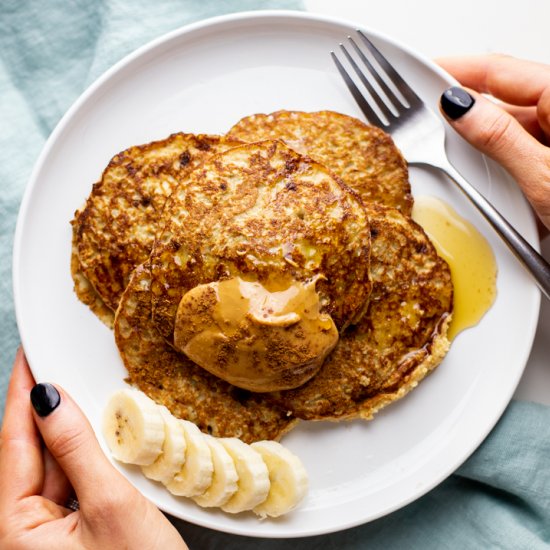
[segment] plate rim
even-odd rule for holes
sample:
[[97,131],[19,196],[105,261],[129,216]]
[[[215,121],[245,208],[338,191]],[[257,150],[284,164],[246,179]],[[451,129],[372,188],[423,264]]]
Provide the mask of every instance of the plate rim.
[[[451,85],[457,82],[452,77],[432,61],[394,38],[367,26],[354,24],[347,19],[314,13],[291,10],[258,10],[239,12],[212,17],[185,25],[163,34],[151,40],[124,56],[92,82],[73,103],[61,118],[46,141],[35,163],[25,189],[18,213],[14,239],[12,258],[12,281],[16,320],[21,340],[24,345],[28,342],[25,332],[21,302],[21,294],[22,278],[19,270],[23,251],[23,234],[33,193],[42,170],[58,137],[80,109],[99,88],[125,67],[162,44],[192,33],[217,26],[227,27],[243,21],[258,20],[290,19],[307,24],[314,22],[331,26],[342,26],[351,30],[359,28],[372,37],[377,37],[401,50],[421,64],[426,66]],[[402,508],[423,496],[452,474],[479,446],[492,430],[506,409],[520,380],[528,360],[535,336],[541,300],[540,293],[534,289],[532,315],[531,323],[533,327],[522,363],[522,368],[517,370],[517,375],[511,392],[502,398],[503,407],[494,407],[492,418],[487,423],[484,435],[459,456],[455,456],[454,464],[449,471],[432,479],[418,491],[393,506],[389,506],[367,520],[359,518],[333,525],[291,533],[279,533],[274,529],[266,534],[235,527],[235,529],[215,525],[215,517],[212,522],[191,520],[197,525],[233,534],[265,538],[296,538],[336,532],[370,522]],[[536,233],[536,224],[534,216],[531,212],[529,219],[534,238],[533,246],[540,251],[540,242]],[[186,521],[190,521],[168,507],[158,506],[163,510]],[[36,373],[30,360],[31,372]]]

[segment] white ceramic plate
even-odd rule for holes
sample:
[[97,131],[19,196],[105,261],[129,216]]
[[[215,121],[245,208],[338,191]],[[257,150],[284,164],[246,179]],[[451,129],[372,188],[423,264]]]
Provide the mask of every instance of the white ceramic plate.
[[[74,296],[69,268],[71,231],[69,222],[113,154],[131,145],[162,138],[175,131],[223,133],[243,115],[282,109],[311,110],[330,109],[362,117],[332,64],[328,53],[354,28],[351,23],[295,12],[257,12],[213,19],[178,30],[138,50],[105,74],[75,103],[52,134],[35,169],[22,204],[15,241],[14,285],[17,316],[21,335],[35,378],[61,383],[81,405],[100,437],[100,414],[111,392],[122,385],[125,374],[111,333]],[[533,284],[482,219],[454,188],[437,174],[414,169],[410,172],[415,194],[438,194],[485,233],[496,254],[499,270],[497,302],[478,326],[459,335],[443,364],[408,397],[383,411],[373,423],[303,423],[285,438],[283,442],[303,459],[311,478],[310,494],[297,511],[279,520],[258,521],[252,514],[235,516],[201,509],[185,499],[172,498],[162,487],[143,478],[137,469],[120,467],[126,476],[164,511],[194,523],[233,533],[270,537],[296,537],[336,531],[380,517],[418,498],[451,474],[479,445],[503,412],[521,376],[533,340],[540,298]],[[448,154],[465,176],[475,183],[531,242],[537,243],[535,225],[525,200],[505,174],[449,132]],[[440,94],[452,81],[432,63],[386,37],[366,28],[367,33],[419,92],[426,102],[436,107]]]

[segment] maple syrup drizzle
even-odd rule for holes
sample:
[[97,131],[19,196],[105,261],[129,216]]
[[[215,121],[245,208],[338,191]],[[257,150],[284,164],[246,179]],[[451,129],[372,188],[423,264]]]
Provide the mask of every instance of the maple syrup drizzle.
[[449,205],[440,199],[429,196],[415,197],[412,218],[421,225],[432,241],[439,255],[449,263],[454,289],[453,315],[448,336],[451,341],[460,332],[477,324],[492,305],[496,296],[496,287],[497,267],[494,254],[488,242],[472,224],[463,218]]

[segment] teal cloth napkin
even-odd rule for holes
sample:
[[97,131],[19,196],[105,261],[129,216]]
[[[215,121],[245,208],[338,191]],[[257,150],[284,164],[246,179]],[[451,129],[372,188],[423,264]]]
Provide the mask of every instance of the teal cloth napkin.
[[[164,33],[187,23],[208,17],[236,11],[273,8],[301,9],[301,2],[291,0],[63,0],[1,0],[0,12],[0,255],[0,408],[2,412],[9,373],[19,339],[14,316],[11,284],[11,254],[17,210],[34,162],[52,129],[77,96],[105,70],[135,48]],[[338,533],[289,541],[248,538],[219,533],[178,520],[173,520],[192,549],[277,549],[292,546],[297,550],[366,548],[371,549],[550,549],[550,409],[536,404],[513,402],[495,429],[473,456],[447,480],[427,495],[401,510],[374,522]]]

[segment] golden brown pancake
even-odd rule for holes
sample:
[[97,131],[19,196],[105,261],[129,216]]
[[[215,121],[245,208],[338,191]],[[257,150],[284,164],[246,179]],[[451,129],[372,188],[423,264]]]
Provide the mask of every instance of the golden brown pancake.
[[[406,163],[388,135],[347,116],[332,112],[305,113],[280,111],[271,115],[252,115],[235,124],[228,137],[175,134],[168,139],[128,149],[112,159],[81,212],[75,214],[71,267],[77,295],[108,326],[120,301],[114,322],[116,342],[128,374],[128,380],[177,416],[195,422],[203,432],[222,437],[238,437],[247,442],[279,438],[293,427],[299,418],[310,420],[371,419],[379,409],[405,395],[441,362],[448,349],[447,331],[452,309],[452,287],[448,265],[440,258],[422,229],[408,217],[412,204]],[[290,281],[308,281],[316,277],[323,312],[331,314],[340,332],[340,341],[312,380],[295,389],[269,393],[253,393],[237,388],[208,372],[171,347],[176,312],[182,296],[193,287],[236,277],[259,282],[273,290],[280,290]]]
[[89,307],[94,314],[108,327],[112,330],[114,321],[114,312],[109,308],[105,304],[93,287],[82,271],[78,257],[74,231],[73,228],[73,242],[71,254],[71,273],[74,284],[74,290],[79,300]]
[[370,230],[364,207],[356,196],[332,176],[324,166],[295,152],[280,141],[264,141],[236,147],[208,158],[168,200],[161,221],[163,229],[158,236],[151,255],[153,320],[162,335],[171,341],[178,304],[185,293],[198,285],[238,276],[247,280],[259,281],[271,291],[285,289],[291,281],[302,281],[320,275],[316,288],[321,298],[322,312],[330,313],[339,331],[363,314],[370,290],[369,273]]
[[237,141],[225,137],[176,133],[164,140],[130,148],[115,156],[104,171],[101,180],[95,184],[84,208],[75,214],[74,226],[80,266],[84,275],[108,308],[115,311],[123,291],[134,268],[148,258],[155,236],[161,211],[167,198],[178,185],[208,156],[237,145]]
[[367,125],[355,118],[331,111],[310,112],[286,111],[280,111],[270,114],[257,114],[243,118],[229,130],[228,136],[248,142],[266,139],[281,139],[296,151],[310,156],[330,169],[360,196],[364,202],[373,202],[395,207],[405,214],[410,215],[413,202],[408,176],[407,164],[390,136],[376,127]]
[[440,363],[447,351],[449,342],[446,336],[452,308],[453,289],[449,269],[445,261],[440,258],[423,230],[412,220],[403,216],[395,209],[372,204],[367,206],[372,233],[371,274],[373,286],[367,312],[356,326],[349,327],[341,337],[335,349],[314,378],[299,388],[273,394],[274,402],[286,408],[299,418],[310,420],[363,418],[370,419],[377,410],[403,396]]
[[150,267],[146,264],[136,269],[123,295],[115,320],[115,339],[125,366],[129,373],[128,381],[151,397],[155,402],[165,405],[175,416],[192,421],[204,432],[219,437],[237,437],[246,442],[268,439],[278,439],[298,422],[283,409],[270,403],[260,394],[255,394],[232,386],[191,362],[185,355],[176,353],[159,334],[151,321]]

